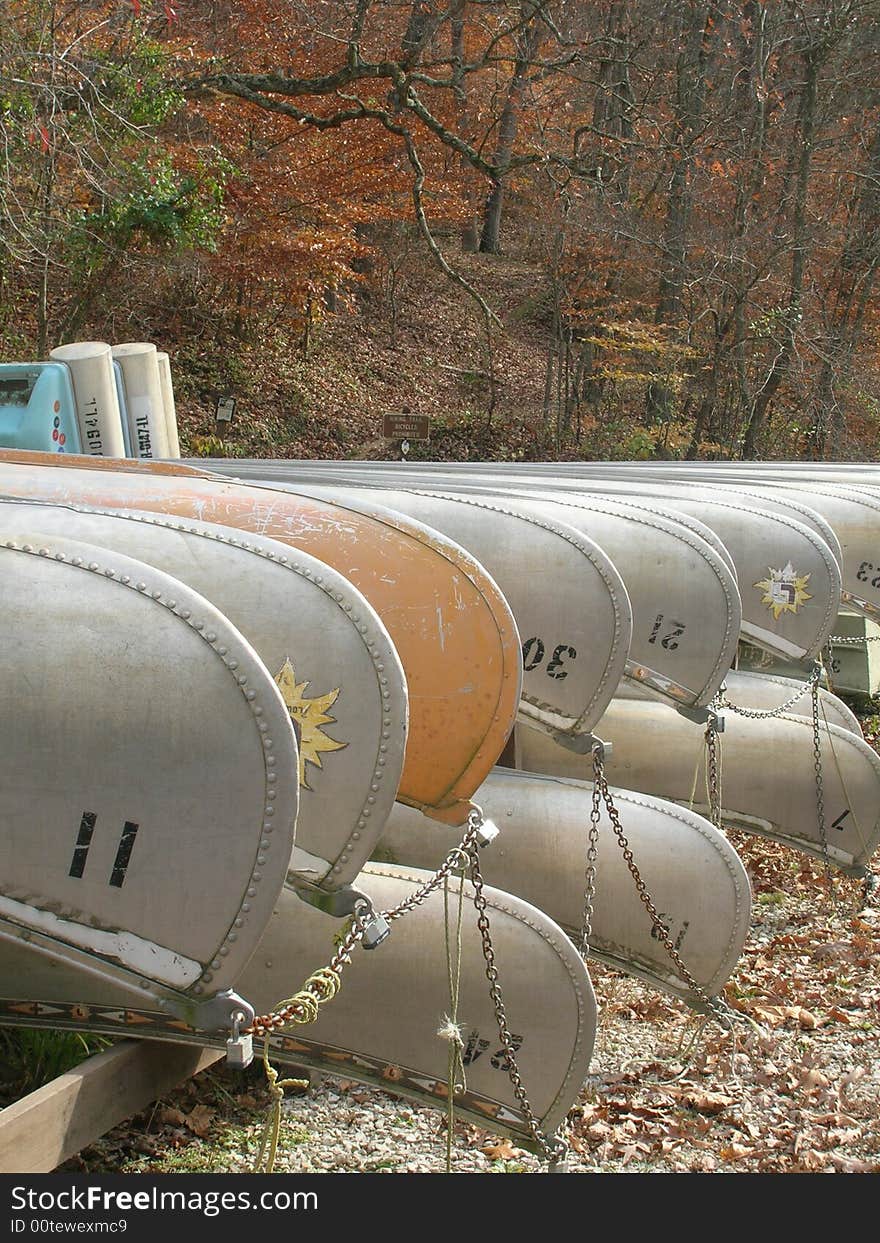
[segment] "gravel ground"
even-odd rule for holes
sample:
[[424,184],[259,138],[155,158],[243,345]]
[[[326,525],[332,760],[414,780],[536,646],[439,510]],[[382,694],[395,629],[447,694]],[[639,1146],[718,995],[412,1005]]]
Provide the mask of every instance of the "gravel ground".
[[[754,891],[753,927],[745,951],[724,995],[741,1017],[730,1034],[637,981],[597,965],[590,967],[600,1006],[600,1021],[590,1077],[569,1117],[572,1172],[880,1172],[880,974],[880,903],[865,899],[857,882],[835,876],[833,899],[821,866],[761,839],[732,835],[750,873]],[[446,1172],[446,1117],[439,1111],[347,1080],[320,1077],[303,1092],[286,1096],[275,1171],[297,1173],[368,1172]],[[259,1065],[242,1074],[220,1067],[209,1071],[67,1163],[64,1169],[110,1172],[251,1172],[262,1134],[268,1099]],[[544,1171],[544,1163],[507,1140],[470,1124],[455,1124],[451,1166],[453,1172],[527,1173]]]

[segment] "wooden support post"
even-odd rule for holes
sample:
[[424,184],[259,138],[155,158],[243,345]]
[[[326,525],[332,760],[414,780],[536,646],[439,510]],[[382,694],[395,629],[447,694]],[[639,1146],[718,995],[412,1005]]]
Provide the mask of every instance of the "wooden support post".
[[124,1040],[0,1111],[0,1173],[45,1173],[53,1170],[123,1120],[135,1114],[185,1080],[226,1056],[221,1051],[197,1046],[145,1040]]

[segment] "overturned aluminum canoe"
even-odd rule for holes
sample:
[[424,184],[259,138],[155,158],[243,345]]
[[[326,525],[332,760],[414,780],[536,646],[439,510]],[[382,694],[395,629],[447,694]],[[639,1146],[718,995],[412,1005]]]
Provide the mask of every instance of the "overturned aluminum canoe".
[[[721,706],[731,705],[748,711],[762,713],[776,711],[782,708],[794,715],[812,717],[812,700],[809,682],[769,673],[730,669],[726,675],[722,689]],[[858,719],[844,701],[831,691],[820,686],[818,690],[820,721],[831,723],[862,737],[862,731]],[[639,687],[623,683],[616,698],[649,698]]]
[[0,757],[0,938],[6,958],[30,964],[21,976],[0,973],[4,995],[30,988],[32,970],[60,980],[81,973],[90,990],[123,987],[133,1003],[165,1012],[166,1018],[210,1028],[229,1028],[230,996],[270,917],[289,867],[298,802],[297,744],[281,693],[251,646],[213,605],[175,578],[132,558],[62,536],[6,534],[0,542],[3,588],[0,604],[0,686],[6,708]]
[[[777,840],[813,857],[826,858],[819,824],[811,719],[790,713],[754,721],[727,711],[721,742],[722,763],[721,814],[725,824]],[[598,735],[613,746],[607,766],[608,778],[616,784],[708,812],[703,729],[658,702],[617,699],[597,727]],[[829,723],[820,730],[827,860],[832,865],[852,875],[863,875],[880,840],[880,756],[865,742],[850,731]],[[588,760],[572,756],[531,730],[517,725],[516,765],[529,771],[586,777]]]
[[278,683],[299,736],[299,809],[296,845],[290,867],[305,890],[317,889],[328,895],[352,882],[366,860],[396,797],[402,771],[406,734],[407,704],[404,672],[384,625],[367,602],[346,578],[312,556],[270,539],[223,526],[132,511],[110,511],[0,499],[0,540],[31,531],[50,537],[67,535],[135,558],[168,573],[209,599],[243,634]]
[[[697,500],[680,496],[660,498],[663,505],[692,515],[714,530],[726,547],[735,564],[742,605],[742,634],[773,654],[802,661],[818,654],[832,632],[841,601],[841,570],[833,550],[810,526],[786,513],[764,510],[753,500],[708,495]],[[497,464],[478,462],[458,464],[448,471],[448,480],[488,477],[504,490],[539,487],[562,499],[569,494],[602,494],[613,500],[648,498],[638,484],[622,481],[615,486],[606,476],[590,474],[590,464]],[[272,463],[271,470],[276,476],[327,470],[327,463]],[[356,463],[357,469],[379,479],[392,468],[386,463]],[[436,463],[419,468],[407,466],[415,478],[438,479]]]
[[397,797],[433,817],[463,824],[471,807],[471,797],[503,749],[517,714],[522,676],[522,660],[515,620],[504,598],[487,571],[457,544],[423,525],[393,514],[364,514],[352,508],[277,491],[222,482],[171,464],[121,463],[100,458],[68,457],[62,470],[54,468],[52,455],[0,453],[0,495],[163,513],[217,523],[273,538],[310,553],[334,567],[357,587],[380,616],[403,663],[407,681],[410,717],[405,762]]
[[[758,505],[789,508],[793,513],[811,511],[834,534],[842,577],[841,605],[857,610],[870,617],[880,616],[880,557],[876,552],[880,520],[880,495],[861,490],[855,485],[860,475],[839,476],[833,471],[811,470],[807,463],[800,469],[778,469],[771,463],[726,464],[682,463],[659,469],[652,464],[649,470],[605,471],[604,466],[597,466],[596,477],[605,486],[616,488],[631,486],[665,496],[673,493],[698,497],[712,494],[734,497],[753,497]],[[633,483],[617,482],[624,477]]]
[[[705,707],[718,689],[735,653],[742,617],[740,598],[728,554],[712,532],[697,520],[683,520],[649,504],[626,504],[587,495],[558,495],[526,488],[500,488],[494,477],[462,472],[444,474],[440,466],[430,472],[386,471],[360,463],[310,464],[249,461],[246,465],[249,480],[264,474],[279,487],[302,467],[303,482],[286,486],[302,488],[312,479],[343,490],[367,498],[369,487],[385,502],[419,514],[430,503],[423,499],[454,496],[475,506],[491,505],[542,523],[574,528],[584,540],[595,541],[611,560],[623,579],[632,609],[632,637],[623,677],[640,683],[656,695],[686,709]],[[489,560],[494,546],[482,551],[470,546],[495,575],[510,601],[524,636],[535,628],[524,624],[523,589],[534,580],[522,549],[510,588],[507,576]],[[444,529],[445,511],[424,519]],[[527,676],[532,653],[526,639],[524,661]],[[384,489],[391,486],[405,490],[402,499]],[[458,529],[449,531],[464,544],[468,540]],[[564,606],[558,586],[554,594]],[[543,600],[547,592],[535,592]]]
[[378,504],[434,528],[466,548],[491,573],[512,609],[522,641],[524,675],[519,717],[577,746],[578,737],[586,735],[605,710],[626,667],[632,631],[632,613],[627,591],[614,564],[594,541],[555,516],[530,514],[505,500],[409,490],[279,484],[278,488],[355,506],[368,513]]
[[650,513],[645,506],[629,506],[599,497],[564,496],[524,489],[493,492],[481,483],[467,484],[466,495],[506,498],[504,503],[513,510],[544,521],[564,521],[586,537],[595,539],[615,564],[623,579],[633,611],[633,632],[624,678],[681,708],[704,708],[716,693],[735,654],[743,615],[736,579],[723,559],[705,542],[660,513]]
[[[749,930],[751,895],[749,881],[738,855],[725,837],[704,818],[671,803],[614,788],[613,795],[634,860],[676,948],[695,981],[709,998],[717,996],[736,966]],[[496,767],[476,795],[482,809],[502,830],[490,849],[484,852],[482,866],[486,879],[544,910],[580,944],[584,905],[586,847],[592,789],[586,782]],[[590,956],[680,998],[697,1010],[706,1010],[706,1002],[678,970],[653,927],[603,807],[600,823]],[[437,848],[423,831],[414,812],[399,805],[392,811],[376,857],[411,865],[430,864]],[[454,834],[437,826],[441,851],[455,847]]]
[[[409,914],[392,924],[392,934],[373,952],[356,949],[342,973],[339,993],[321,1007],[315,1024],[290,1027],[271,1038],[271,1058],[362,1081],[443,1109],[447,1098],[448,1043],[437,1035],[451,1009],[443,890],[436,890]],[[588,1071],[596,1030],[595,998],[585,965],[567,937],[547,916],[518,898],[486,886],[484,894],[500,985],[523,1088],[545,1136],[553,1135],[575,1102]],[[121,1036],[193,1042],[224,1047],[225,1037],[171,1020],[114,980],[57,970],[27,944],[0,942],[0,1023],[29,1026],[70,1027]],[[466,1090],[456,1097],[456,1115],[513,1137],[528,1148],[533,1142],[503,1062],[494,1004],[490,996],[480,938],[466,883],[458,1019],[463,1033]],[[324,967],[335,953],[333,922],[284,888],[259,945],[237,982],[238,991],[263,1015],[299,989],[310,973]],[[378,908],[388,910],[413,897],[430,873],[369,864],[357,884],[372,895]],[[454,933],[457,886],[450,885],[449,908]]]

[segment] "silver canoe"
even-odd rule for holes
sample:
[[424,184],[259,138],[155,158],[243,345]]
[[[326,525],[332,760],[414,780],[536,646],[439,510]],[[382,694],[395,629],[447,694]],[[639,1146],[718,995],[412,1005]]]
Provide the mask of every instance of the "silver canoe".
[[[661,498],[664,505],[692,515],[715,531],[735,563],[742,605],[742,635],[778,656],[802,661],[818,654],[833,630],[841,599],[841,571],[833,549],[809,526],[789,514],[760,508],[756,501],[709,496],[698,501],[678,496]],[[647,500],[638,484],[622,480],[615,486],[604,487],[605,476],[590,475],[590,464],[519,464],[475,462],[442,465],[450,481],[490,475],[505,490],[536,487],[560,494],[604,494],[613,500]],[[306,478],[329,469],[327,463],[288,462],[266,464],[263,475],[290,478],[293,471]],[[362,462],[343,466],[381,479],[394,469],[392,464]],[[414,478],[429,481],[438,477],[438,465],[407,466]],[[243,472],[243,465],[237,462],[223,469]],[[249,462],[247,470],[261,468]]]
[[[613,794],[636,865],[689,972],[708,997],[718,995],[738,962],[749,928],[752,894],[744,867],[729,841],[701,816],[670,803],[615,788]],[[477,802],[502,831],[490,850],[483,852],[482,867],[487,879],[544,910],[580,944],[584,905],[586,841],[592,791],[587,782],[496,768],[477,793]],[[590,956],[678,997],[698,1011],[707,1009],[704,999],[680,973],[654,929],[603,808],[600,824]],[[437,826],[435,847],[421,828],[416,814],[398,804],[389,819],[376,857],[413,865],[430,864],[437,850],[452,849],[455,835]]]
[[[833,477],[833,472],[811,470],[806,463],[802,469],[778,469],[771,463],[751,463],[732,468],[727,464],[682,463],[640,472],[635,467],[626,473],[627,478],[639,481],[637,486],[664,495],[687,489],[696,496],[711,492],[732,496],[752,496],[760,504],[812,510],[836,535],[842,574],[842,604],[872,617],[880,616],[880,555],[876,552],[880,530],[880,494],[873,495],[854,486],[859,476]],[[607,475],[611,475],[610,487],[620,487],[617,470],[607,472],[600,465],[595,473],[605,487]]]
[[633,633],[624,678],[680,708],[704,708],[715,695],[735,655],[742,619],[741,603],[735,575],[707,543],[660,512],[651,513],[647,506],[632,506],[598,497],[553,494],[530,489],[494,490],[481,480],[455,485],[456,491],[497,500],[501,495],[512,510],[545,520],[563,521],[599,543],[621,573],[633,611]]
[[[724,499],[780,513],[810,528],[828,545],[839,565],[841,560],[841,547],[834,529],[816,508],[799,498],[763,490],[753,481],[744,478],[735,488],[723,486],[713,496],[714,481],[697,475],[681,477],[672,471],[642,470],[638,464],[610,462],[544,463],[520,463],[514,468],[534,479],[534,486],[547,477],[569,480],[595,479],[607,494],[618,498],[643,496],[656,503],[663,503],[683,514],[696,512],[689,503],[683,508],[679,501]],[[506,478],[507,472],[503,466],[495,466]],[[455,469],[460,470],[462,464],[455,464]]]
[[[443,891],[436,890],[409,914],[392,924],[392,935],[373,951],[354,950],[337,995],[321,1006],[315,1024],[291,1027],[272,1037],[271,1057],[373,1085],[442,1109],[447,1097],[448,1043],[437,1035],[451,1011]],[[596,1004],[586,967],[568,938],[547,916],[517,897],[486,887],[484,893],[501,990],[525,1093],[544,1135],[553,1135],[576,1100],[588,1071],[596,1030]],[[28,945],[0,943],[0,1023],[75,1028],[125,1036],[223,1045],[225,1039],[170,1021],[117,982],[57,971]],[[525,1147],[533,1146],[520,1105],[506,1071],[480,938],[466,884],[458,1019],[463,1034],[466,1090],[456,1097],[456,1116],[513,1137]],[[284,888],[263,937],[239,981],[239,989],[263,1015],[299,989],[310,973],[325,966],[335,951],[333,922]],[[410,869],[369,864],[357,882],[386,911],[413,897],[430,874]],[[451,932],[456,933],[457,889],[449,894]]]
[[[727,712],[721,742],[723,780],[721,792],[722,819],[726,824],[778,840],[796,850],[820,858],[825,858],[819,822],[811,719],[790,713],[756,721]],[[598,735],[613,746],[607,769],[609,780],[626,787],[708,812],[703,730],[664,705],[645,701],[618,699],[597,726]],[[821,761],[828,862],[846,873],[863,875],[880,840],[880,756],[866,743],[848,730],[829,723],[821,729]],[[534,731],[517,726],[516,766],[531,771],[585,778],[589,761],[567,753]]]
[[599,546],[565,522],[530,516],[503,501],[397,489],[277,484],[279,490],[352,506],[370,514],[375,506],[401,513],[456,541],[481,563],[499,586],[515,617],[523,647],[523,675],[520,717],[577,746],[579,738],[588,734],[610,701],[626,665],[632,630],[632,614],[627,591],[615,566]]
[[[397,486],[397,480],[405,480],[420,488],[432,486],[435,482],[448,490],[453,481],[457,487],[468,478],[469,468],[498,465],[493,463],[410,463],[392,466],[385,462],[351,461],[251,459],[189,459],[183,464],[192,469],[198,464],[220,478],[235,478],[249,482],[261,481],[306,484],[310,482],[331,484],[343,476],[361,484]],[[710,545],[735,576],[735,566],[725,546],[712,529],[698,519],[669,507],[633,500],[626,505],[647,510],[651,515],[664,517],[684,527]]]
[[[736,565],[742,608],[742,635],[769,651],[788,658],[804,659],[816,656],[832,632],[841,601],[841,572],[832,550],[812,529],[793,517],[758,507],[755,502],[710,495],[690,499],[678,492],[674,497],[664,495],[663,502],[695,516],[712,527],[725,544]],[[638,484],[613,486],[602,478],[573,476],[541,471],[542,485],[553,490],[601,493],[618,498],[644,496]],[[519,486],[508,478],[505,486]]]
[[114,511],[0,499],[0,539],[33,530],[50,537],[63,534],[134,557],[168,573],[212,601],[251,644],[278,684],[299,736],[299,813],[292,869],[305,892],[320,890],[315,899],[349,885],[363,866],[395,800],[403,766],[407,716],[405,673],[387,632],[373,609],[347,579],[320,561],[269,538],[220,525],[129,511]]
[[[783,709],[799,716],[812,716],[812,700],[809,682],[763,672],[730,669],[727,673],[722,689],[724,703],[750,711],[765,712]],[[862,737],[862,731],[858,719],[848,706],[834,693],[820,686],[818,690],[820,721],[826,721]],[[616,698],[649,698],[636,686],[622,683]]]
[[397,798],[447,823],[465,823],[471,811],[470,797],[501,754],[516,718],[522,678],[522,658],[515,620],[500,590],[482,566],[457,544],[424,525],[391,513],[366,515],[353,508],[267,488],[246,487],[200,474],[176,463],[122,462],[96,457],[71,458],[72,465],[57,465],[55,455],[0,450],[0,494],[150,512],[219,523],[272,538],[315,555],[344,574],[367,598],[386,626],[406,672],[410,711],[405,762]]
[[[173,577],[119,553],[63,537],[5,533],[0,546],[2,569],[0,684],[5,709],[0,764],[0,942],[14,960],[26,944],[29,958],[52,979],[79,974],[93,989],[124,987],[132,1001],[206,1028],[228,1028],[232,990],[271,918],[290,861],[298,802],[297,749],[294,731],[280,692],[251,646],[212,604]],[[5,974],[1,992],[29,987],[29,980]]]

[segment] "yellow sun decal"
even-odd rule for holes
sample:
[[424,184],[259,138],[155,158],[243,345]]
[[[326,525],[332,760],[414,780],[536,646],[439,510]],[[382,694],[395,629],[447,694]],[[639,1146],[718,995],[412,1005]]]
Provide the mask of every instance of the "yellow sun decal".
[[336,722],[327,710],[335,703],[340,691],[340,687],[323,695],[308,699],[304,693],[309,685],[308,681],[297,683],[293,667],[288,658],[279,673],[275,677],[296,732],[299,751],[299,784],[306,789],[311,789],[305,777],[305,766],[308,762],[322,769],[321,753],[337,751],[347,746],[345,742],[336,741],[324,733],[322,727]]
[[769,567],[769,577],[754,584],[755,587],[763,591],[762,601],[772,612],[775,620],[784,612],[797,613],[799,607],[813,597],[805,589],[811,574],[798,576],[792,565],[790,560],[783,569],[776,569]]

